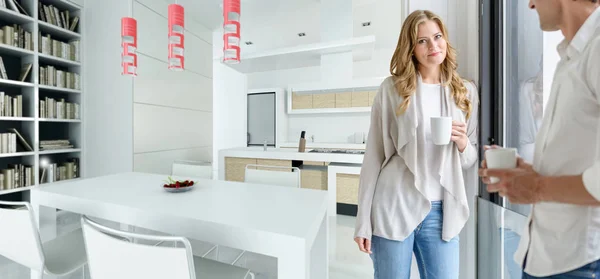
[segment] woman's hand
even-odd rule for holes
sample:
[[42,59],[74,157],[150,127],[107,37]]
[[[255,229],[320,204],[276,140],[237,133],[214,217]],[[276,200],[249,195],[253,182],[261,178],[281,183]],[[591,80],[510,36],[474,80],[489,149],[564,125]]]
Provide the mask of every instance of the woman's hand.
[[456,143],[456,144],[458,148],[459,152],[463,152],[467,146],[469,139],[466,133],[467,133],[466,124],[461,122],[456,121],[452,121],[452,133],[451,140]]
[[368,254],[372,254],[371,247],[371,241],[367,239],[359,237],[357,237],[354,239],[356,243],[357,243],[360,250],[361,251]]

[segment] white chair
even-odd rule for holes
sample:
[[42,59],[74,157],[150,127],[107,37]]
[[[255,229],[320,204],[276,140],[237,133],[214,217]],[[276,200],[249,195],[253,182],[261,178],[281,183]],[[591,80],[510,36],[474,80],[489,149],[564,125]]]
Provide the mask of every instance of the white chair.
[[300,169],[296,167],[291,167],[271,166],[248,164],[245,169],[245,177],[244,182],[249,183],[263,184],[281,186],[301,188],[301,176]]
[[[81,220],[87,254],[89,261],[89,269],[92,279],[128,279],[132,278],[157,279],[167,278],[172,279],[194,279],[198,278],[231,279],[237,279],[254,278],[254,274],[247,269],[198,257],[193,256],[191,245],[185,237],[146,235],[121,231],[100,225],[83,216]],[[118,238],[127,238],[163,242],[173,242],[184,246],[176,245],[172,247],[153,246],[124,241]]]
[[42,279],[44,274],[55,276],[61,276],[69,274],[81,269],[84,275],[85,273],[84,267],[87,262],[83,237],[81,229],[78,229],[49,241],[42,244],[32,211],[30,204],[26,202],[14,202],[0,201],[0,206],[13,208],[0,208],[0,255],[39,273]]
[[210,162],[192,161],[185,161],[179,160],[173,162],[172,167],[172,176],[186,176],[199,178],[212,179],[212,165]]

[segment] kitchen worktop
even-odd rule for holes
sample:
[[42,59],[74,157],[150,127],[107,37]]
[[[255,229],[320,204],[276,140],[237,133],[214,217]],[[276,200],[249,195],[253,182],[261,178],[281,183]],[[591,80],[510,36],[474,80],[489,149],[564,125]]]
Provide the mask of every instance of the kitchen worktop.
[[[366,144],[344,143],[334,143],[312,142],[307,142],[306,144],[306,148],[325,148],[348,149],[366,149]],[[279,146],[282,148],[298,148],[299,144],[298,142],[285,142],[287,143],[283,143]]]
[[263,151],[263,147],[242,147],[240,148],[225,149],[219,151],[219,157],[222,158],[227,157],[250,158],[270,159],[289,160],[307,161],[326,162],[349,163],[362,164],[363,158],[363,154],[350,154],[328,153],[310,153],[308,147],[305,152],[299,152],[295,149],[287,148],[267,148],[267,151]]
[[309,153],[311,149],[307,148],[305,152],[299,152],[295,149],[289,148],[267,148],[267,151],[263,151],[263,147],[242,147],[238,148],[224,149],[219,151],[219,175],[220,179],[224,179],[225,167],[225,157],[242,158],[249,158],[266,159],[281,160],[304,161],[339,163],[362,164],[364,155],[360,154],[321,153]]

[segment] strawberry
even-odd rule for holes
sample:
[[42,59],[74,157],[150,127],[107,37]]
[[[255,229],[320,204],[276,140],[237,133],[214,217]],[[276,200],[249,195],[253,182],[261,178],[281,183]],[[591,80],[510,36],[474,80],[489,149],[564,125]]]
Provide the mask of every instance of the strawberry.
[[191,181],[189,182],[189,186],[191,186],[195,183],[192,181]]

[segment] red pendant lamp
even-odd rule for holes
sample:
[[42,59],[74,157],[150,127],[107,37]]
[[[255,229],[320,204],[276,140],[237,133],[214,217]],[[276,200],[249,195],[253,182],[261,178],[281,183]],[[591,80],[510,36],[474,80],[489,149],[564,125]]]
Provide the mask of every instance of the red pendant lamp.
[[241,9],[240,0],[224,0],[223,5],[223,14],[224,18],[223,29],[223,37],[224,43],[223,52],[223,62],[229,64],[235,64],[240,63],[240,26],[241,28],[240,21]]
[[170,4],[168,7],[168,26],[169,30],[168,39],[168,68],[172,70],[183,70],[184,68],[184,10],[183,6],[176,4]]
[[134,18],[128,17],[123,17],[121,20],[122,53],[122,75],[137,76],[137,55],[135,54],[137,47],[137,22]]

